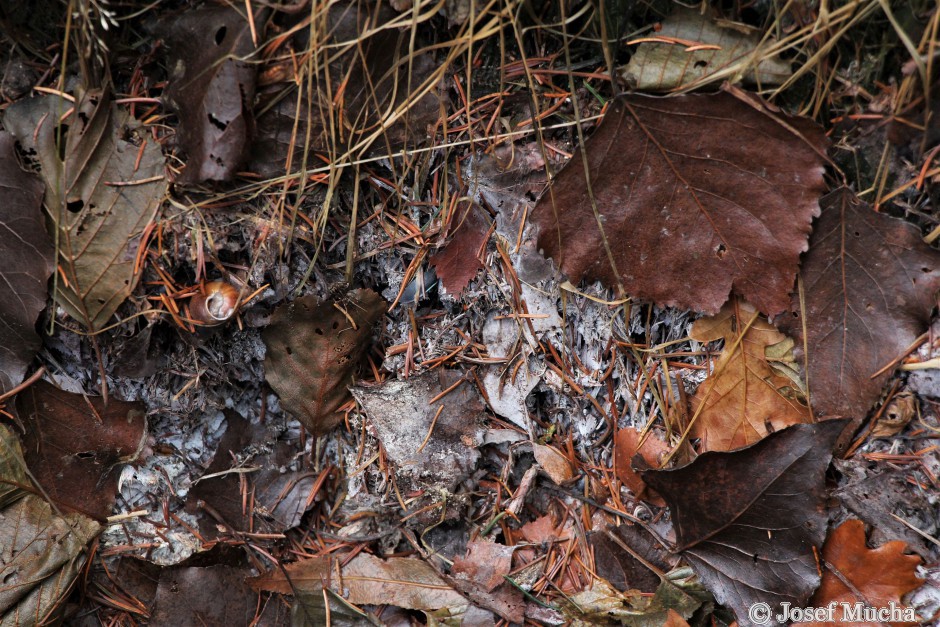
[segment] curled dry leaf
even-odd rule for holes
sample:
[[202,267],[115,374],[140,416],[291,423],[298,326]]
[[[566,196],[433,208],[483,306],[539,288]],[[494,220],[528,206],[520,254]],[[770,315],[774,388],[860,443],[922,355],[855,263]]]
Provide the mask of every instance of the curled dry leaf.
[[[254,101],[256,70],[249,57],[254,50],[249,19],[233,7],[206,7],[188,10],[161,27],[168,52],[169,79],[164,96],[169,106],[178,113],[180,145],[187,157],[186,167],[179,180],[184,183],[230,180],[243,164],[253,122],[251,112]],[[260,11],[254,18],[256,24],[263,24]]]
[[[940,285],[940,252],[925,244],[914,226],[903,221],[875,212],[846,188],[840,188],[821,199],[822,214],[816,225],[801,269],[806,311],[801,313],[798,295],[794,295],[790,312],[782,316],[778,326],[796,338],[797,347],[808,345],[808,383],[811,404],[819,415],[850,416],[857,427],[880,396],[884,385],[896,368],[890,365],[926,330]],[[802,336],[805,323],[807,337]]]
[[37,318],[46,305],[48,291],[47,282],[55,267],[55,249],[45,228],[42,211],[43,185],[38,179],[22,170],[16,158],[13,135],[0,131],[0,191],[4,200],[0,205],[0,259],[4,260],[0,268],[0,393],[13,388],[21,382],[29,365],[40,345],[40,339],[34,329]]
[[697,414],[691,434],[703,440],[703,450],[729,450],[749,445],[776,431],[791,425],[811,422],[811,415],[800,390],[793,380],[776,372],[768,361],[766,353],[768,347],[778,345],[787,338],[770,324],[750,305],[738,299],[733,299],[717,315],[698,320],[692,325],[690,336],[697,341],[706,342],[724,339],[725,345],[711,373],[699,387],[691,402],[693,415]]
[[[876,621],[850,621],[851,616],[846,616],[842,604],[853,605],[858,602],[872,608],[887,608],[891,603],[903,608],[902,597],[920,587],[925,581],[916,576],[916,568],[921,562],[920,556],[905,554],[906,544],[901,541],[890,541],[875,549],[869,549],[866,544],[864,522],[852,518],[830,532],[823,549],[825,567],[821,585],[810,602],[811,607],[826,607],[831,603],[836,603],[835,623],[808,622],[807,625],[829,625],[849,622],[859,627],[878,627],[884,623]],[[891,622],[892,627],[921,623]]]
[[372,335],[372,327],[386,312],[386,304],[379,295],[369,289],[360,289],[339,300],[329,300],[318,303],[314,296],[303,297],[279,307],[274,313],[271,323],[262,334],[267,350],[265,361],[265,378],[280,398],[283,407],[293,414],[312,433],[321,434],[336,426],[342,417],[335,412],[349,397],[348,387],[352,382]]
[[27,465],[50,499],[60,508],[74,509],[88,515],[103,519],[111,514],[118,490],[118,480],[123,464],[136,461],[144,446],[147,433],[146,408],[142,402],[130,403],[112,399],[105,406],[100,398],[65,392],[44,381],[39,381],[16,396],[16,408],[27,430],[23,440]]
[[334,558],[320,557],[290,563],[249,580],[249,584],[256,589],[286,594],[305,593],[319,593],[325,587],[342,596],[345,600],[354,605],[370,604],[395,606],[407,609],[428,610],[467,605],[469,601],[454,590],[425,562],[417,558],[395,557],[385,560],[362,552],[339,569]]
[[[38,161],[46,187],[45,204],[53,225],[62,277],[56,283],[55,301],[92,332],[106,326],[117,309],[133,290],[139,277],[135,270],[135,262],[142,230],[154,217],[165,195],[164,161],[160,146],[146,135],[126,111],[112,104],[106,94],[89,92],[79,95],[74,104],[55,95],[21,100],[8,107],[3,123],[16,137],[25,150]],[[73,112],[62,124],[55,124],[68,110]],[[64,132],[65,146],[61,147],[57,138]]]
[[716,314],[733,290],[772,316],[787,308],[801,252],[806,249],[812,218],[819,212],[817,197],[824,191],[823,170],[826,141],[822,130],[807,119],[781,116],[759,102],[725,93],[664,98],[633,95],[614,100],[599,128],[582,149],[590,172],[587,179],[581,150],[553,180],[552,193],[541,196],[532,216],[539,229],[538,244],[575,283],[583,279],[602,281],[611,287],[622,286],[627,295],[663,304]]
[[554,483],[561,485],[568,481],[574,477],[574,471],[570,463],[566,457],[554,447],[533,443],[532,445],[535,458],[540,467],[547,473]]
[[814,424],[793,426],[771,434],[749,447],[730,452],[705,452],[689,465],[671,470],[643,472],[643,480],[663,496],[670,508],[676,532],[677,547],[718,601],[734,610],[740,625],[748,627],[754,624],[748,616],[748,607],[759,602],[768,603],[776,614],[783,601],[802,608],[819,583],[814,549],[822,545],[828,520],[825,507],[825,474],[832,457],[832,448],[846,424],[843,419]]
[[721,19],[713,9],[703,14],[700,10],[679,7],[662,21],[661,28],[651,34],[649,38],[673,38],[686,43],[669,43],[662,41],[647,41],[640,44],[627,65],[621,71],[621,76],[635,90],[649,92],[663,92],[680,89],[689,90],[725,80],[735,82],[739,80],[752,85],[779,85],[792,74],[790,63],[770,54],[776,41],[750,26]]

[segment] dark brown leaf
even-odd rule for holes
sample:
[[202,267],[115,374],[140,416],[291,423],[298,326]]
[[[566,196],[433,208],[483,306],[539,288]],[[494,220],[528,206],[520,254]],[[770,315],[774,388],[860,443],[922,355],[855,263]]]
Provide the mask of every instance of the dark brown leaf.
[[458,297],[483,266],[481,254],[489,233],[490,221],[483,216],[483,210],[475,205],[471,204],[455,218],[456,229],[453,239],[442,249],[430,257],[429,265],[435,268],[437,275],[448,294]]
[[361,289],[353,292],[345,299],[318,303],[313,296],[302,297],[277,309],[263,335],[267,350],[265,361],[265,378],[280,397],[283,407],[300,420],[314,434],[324,433],[335,426],[341,418],[335,411],[349,398],[348,390],[372,334],[372,328],[386,311],[386,303],[373,290]]
[[591,533],[590,538],[594,551],[597,573],[619,591],[636,590],[652,594],[659,588],[661,581],[660,576],[622,546],[626,545],[641,558],[664,573],[674,566],[678,558],[670,554],[647,532],[640,527],[632,525],[623,525]]
[[751,625],[746,608],[757,602],[769,603],[775,612],[783,601],[802,608],[820,582],[813,549],[822,545],[827,525],[824,476],[831,459],[831,449],[847,423],[842,419],[809,425],[798,425],[781,430],[746,448],[731,452],[706,452],[689,465],[672,470],[644,472],[643,477],[647,484],[661,494],[669,505],[676,531],[678,548],[719,602],[734,610],[742,627]]
[[[615,100],[597,131],[584,145],[591,177],[587,182],[580,150],[552,183],[552,193],[543,195],[532,216],[540,228],[539,245],[575,283],[583,279],[601,280],[611,287],[621,285],[627,294],[656,303],[716,313],[733,290],[770,315],[786,310],[801,251],[805,251],[812,217],[818,213],[817,197],[824,191],[823,172],[825,141],[822,130],[807,120],[775,114],[765,105],[723,93],[664,98],[633,95]],[[592,189],[603,228],[599,228],[588,189]]]
[[54,247],[46,231],[42,211],[43,185],[39,180],[21,169],[15,155],[13,136],[6,132],[0,132],[0,191],[4,200],[0,205],[0,259],[4,260],[0,268],[0,393],[13,388],[21,382],[29,365],[40,345],[40,339],[34,329],[37,318],[45,307],[48,293],[47,282],[55,267]]
[[[297,448],[296,442],[280,441],[272,442],[264,425],[253,425],[233,411],[226,411],[226,429],[210,465],[202,478],[196,481],[187,495],[186,511],[199,517],[200,529],[203,536],[210,539],[236,531],[271,532],[280,533],[297,525],[305,511],[312,504],[309,500],[316,477],[315,473],[287,469]],[[244,507],[242,481],[247,481],[249,492],[253,494],[254,509]],[[252,467],[252,472],[240,473],[226,472],[239,467]],[[210,514],[203,504],[212,509]]]
[[[188,10],[162,27],[168,52],[169,81],[164,96],[168,105],[179,114],[179,143],[187,157],[186,168],[180,178],[183,183],[230,180],[245,161],[252,121],[251,112],[253,106],[257,71],[248,58],[254,49],[248,18],[233,7],[206,7]],[[254,17],[256,24],[264,24],[260,13]]]
[[[841,604],[853,605],[858,602],[872,608],[887,608],[891,603],[903,608],[902,597],[922,585],[925,581],[917,577],[916,568],[922,562],[918,556],[905,554],[906,544],[901,541],[890,541],[875,549],[869,549],[866,544],[865,527],[861,520],[850,519],[831,531],[823,549],[825,569],[821,584],[810,603],[811,607],[828,607],[830,603],[838,603],[834,616],[835,622],[807,622],[806,625],[831,625],[850,622],[845,614]],[[861,621],[855,620],[850,623],[858,627],[879,627],[884,624],[879,621]],[[920,622],[889,622],[893,626],[921,624]],[[851,589],[845,582],[850,582]]]
[[790,313],[782,316],[778,326],[796,339],[797,348],[802,347],[804,321],[807,330],[808,360],[808,381],[811,404],[819,415],[850,416],[857,426],[878,399],[885,383],[894,372],[893,366],[873,379],[874,374],[901,355],[927,327],[940,283],[940,252],[924,244],[916,228],[906,222],[875,212],[845,187],[831,193],[821,200],[823,212],[816,224],[801,270],[805,297],[805,321],[800,318],[799,296],[794,295]]
[[103,519],[111,514],[117,491],[117,484],[122,464],[134,461],[143,448],[146,431],[145,408],[143,403],[126,403],[112,398],[106,407],[99,398],[65,392],[41,380],[16,397],[16,408],[26,428],[24,447],[27,465],[50,498],[57,506],[75,510]]
[[[81,94],[75,104],[57,96],[45,96],[22,100],[10,106],[4,117],[4,124],[27,151],[36,155],[46,187],[45,205],[55,228],[62,276],[56,286],[55,300],[72,316],[93,332],[107,326],[116,310],[136,286],[135,260],[142,230],[154,217],[165,195],[164,160],[159,143],[147,136],[126,111],[111,104],[109,96],[96,92]],[[65,134],[65,147],[60,153],[59,133]],[[70,111],[71,115],[60,125],[54,122]]]
[[161,574],[149,624],[157,626],[205,625],[269,625],[267,621],[253,622],[260,608],[259,595],[246,584],[246,578],[250,571],[245,568],[234,568],[224,565],[201,568],[197,567],[167,568]]

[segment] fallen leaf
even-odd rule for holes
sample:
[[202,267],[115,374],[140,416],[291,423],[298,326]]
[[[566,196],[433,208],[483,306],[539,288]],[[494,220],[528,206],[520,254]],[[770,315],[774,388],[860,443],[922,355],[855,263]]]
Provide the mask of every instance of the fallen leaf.
[[[849,622],[858,627],[878,627],[884,623],[877,621],[847,620],[853,617],[845,615],[843,604],[853,605],[858,602],[872,608],[888,608],[892,603],[903,609],[902,597],[923,585],[924,580],[917,577],[916,569],[922,562],[919,556],[905,554],[906,544],[901,541],[890,541],[875,549],[869,549],[866,544],[864,522],[851,518],[832,531],[826,541],[822,554],[826,563],[821,584],[809,605],[813,607],[828,607],[830,603],[837,603],[833,622],[807,622],[806,625],[830,625]],[[921,624],[918,622],[889,622],[893,626]],[[849,581],[851,588],[845,585],[845,581]]]
[[38,317],[45,307],[48,293],[47,282],[55,267],[55,249],[46,231],[42,211],[43,185],[38,179],[22,170],[16,158],[13,135],[0,131],[0,191],[3,195],[3,202],[0,206],[0,259],[4,260],[0,270],[0,376],[0,394],[18,385],[23,379],[29,366],[41,344],[40,339],[34,328]]
[[631,427],[618,430],[615,436],[613,445],[614,463],[614,470],[618,478],[633,494],[638,499],[643,499],[662,504],[661,499],[654,495],[646,494],[646,486],[640,475],[632,468],[632,459],[638,453],[651,468],[659,468],[662,456],[670,449],[667,444],[651,434],[646,439],[642,446],[638,446],[642,437],[639,431]]
[[469,602],[443,581],[430,565],[417,558],[395,557],[385,560],[361,552],[337,571],[334,559],[326,557],[304,559],[290,563],[249,580],[249,584],[256,589],[286,594],[303,593],[318,593],[325,585],[353,605],[371,604],[380,605],[391,605],[407,609],[428,610],[465,605]]
[[30,487],[24,476],[25,464],[19,444],[11,430],[0,424],[0,501],[4,506],[0,513],[0,582],[0,625],[52,624],[82,569],[88,556],[86,545],[103,529],[96,521],[77,513],[58,515],[47,502],[19,487]]
[[341,300],[329,300],[319,303],[313,295],[299,298],[276,309],[270,324],[261,334],[267,347],[265,362],[265,378],[280,398],[282,406],[300,420],[308,430],[315,434],[322,434],[336,426],[342,417],[335,411],[349,399],[348,389],[372,336],[372,328],[386,311],[386,304],[374,291],[360,288]]
[[820,582],[813,549],[822,545],[827,527],[825,474],[832,457],[832,447],[847,423],[843,420],[832,420],[810,425],[796,425],[771,434],[751,446],[731,452],[706,452],[685,467],[669,470],[643,472],[643,480],[664,497],[671,511],[679,550],[717,600],[733,610],[742,626],[754,625],[748,617],[748,607],[759,602],[768,603],[776,614],[784,601],[802,608]]
[[886,407],[871,432],[871,438],[887,438],[898,434],[909,424],[914,416],[918,414],[917,398],[909,389],[895,395]]
[[574,477],[574,471],[569,461],[554,447],[533,443],[532,446],[535,459],[539,465],[548,475],[554,483],[561,485]]
[[[187,495],[186,511],[198,517],[201,535],[210,540],[232,531],[281,533],[298,525],[303,515],[312,504],[312,491],[317,478],[316,474],[303,469],[293,470],[289,468],[292,458],[297,451],[297,443],[280,440],[273,441],[264,424],[253,425],[236,412],[226,410],[226,428],[212,461],[202,477],[196,480]],[[252,507],[245,507],[243,499],[243,485],[246,481],[248,493],[253,494]],[[219,530],[220,521],[215,516],[220,516],[229,528]],[[203,504],[212,508],[210,514]]]
[[663,20],[660,27],[647,38],[672,38],[682,41],[678,43],[651,41],[640,43],[627,65],[621,71],[621,76],[634,90],[648,92],[663,92],[680,89],[690,90],[724,80],[762,86],[780,85],[792,74],[791,64],[770,52],[776,45],[776,40],[747,25],[719,18],[715,9],[709,9],[704,13],[698,10],[679,7]]
[[483,210],[474,204],[469,204],[464,212],[455,217],[455,234],[445,247],[430,257],[429,263],[435,270],[447,293],[457,297],[463,292],[482,267],[481,252],[487,240],[490,225],[488,219],[483,217]]
[[[139,278],[134,268],[142,230],[154,217],[167,191],[164,175],[164,160],[159,143],[147,136],[126,111],[112,104],[109,97],[95,91],[78,96],[76,104],[52,95],[22,100],[10,106],[4,116],[4,126],[16,136],[23,148],[38,160],[46,187],[45,205],[54,226],[53,237],[58,243],[58,259],[62,275],[55,284],[55,300],[68,314],[92,331],[100,330],[108,324],[119,306],[132,292]],[[54,123],[69,111],[73,113],[62,124]],[[64,132],[65,146],[59,147],[57,137]]]
[[226,565],[205,567],[173,567],[162,570],[150,617],[150,625],[243,625],[256,624],[260,627],[271,623],[263,621],[254,622],[259,605],[259,594],[246,584],[246,579],[250,572],[248,568],[236,568]]
[[[167,104],[179,116],[179,143],[188,158],[179,182],[191,184],[206,181],[229,181],[244,163],[250,135],[257,71],[250,58],[254,48],[249,19],[234,7],[226,6],[216,7],[207,6],[184,12],[159,28],[166,44],[169,75],[164,97]],[[255,24],[264,24],[260,10],[254,17]]]
[[512,558],[515,547],[508,546],[494,542],[480,541],[472,541],[467,543],[467,555],[454,560],[450,574],[456,579],[461,579],[477,583],[488,592],[492,592],[496,588],[505,583],[505,576],[509,574],[512,564]]
[[690,336],[701,343],[724,339],[724,347],[710,374],[699,387],[691,401],[692,415],[698,414],[691,432],[693,437],[702,438],[702,450],[730,450],[753,444],[770,433],[794,424],[812,422],[808,406],[801,402],[801,393],[790,378],[777,374],[768,361],[766,354],[767,348],[781,343],[787,338],[765,319],[750,305],[738,299],[732,299],[717,315],[698,320],[692,325]]
[[[640,527],[632,525],[620,525],[620,526],[590,533],[590,543],[594,550],[596,572],[619,591],[636,590],[647,593],[654,593],[661,583],[660,575],[648,567],[643,561],[656,568],[662,573],[667,572],[676,565],[678,558],[668,552],[647,532]],[[629,547],[633,552],[628,551],[624,546]]]
[[826,195],[821,201],[823,212],[816,224],[801,270],[806,308],[802,315],[798,295],[794,295],[790,313],[782,316],[778,326],[796,339],[797,347],[808,346],[808,383],[811,403],[818,415],[850,416],[856,428],[880,396],[885,383],[895,372],[894,365],[875,377],[871,377],[901,355],[927,327],[940,283],[940,252],[926,245],[913,225],[874,211],[845,187]]
[[[812,217],[818,213],[817,197],[824,191],[823,170],[826,141],[821,129],[807,119],[781,116],[760,103],[725,94],[663,98],[634,95],[615,99],[595,134],[585,143],[584,151],[590,171],[590,186],[586,180],[581,150],[552,182],[552,193],[543,195],[531,216],[540,229],[538,244],[576,284],[583,279],[604,281],[610,288],[621,285],[628,295],[660,304],[716,314],[733,290],[772,316],[787,308],[801,252],[806,250]],[[594,213],[590,187],[600,218]]]
[[[390,379],[376,387],[352,387],[352,392],[369,417],[369,424],[382,444],[388,459],[393,464],[398,489],[407,492],[426,490],[436,499],[444,497],[443,493],[452,491],[475,470],[483,438],[482,417],[484,406],[475,387],[456,372],[440,369],[401,380]],[[455,384],[459,384],[444,396],[440,395]],[[442,513],[435,511],[433,515],[438,521]]]
[[142,402],[128,403],[111,398],[106,406],[99,397],[90,397],[63,391],[44,381],[39,381],[16,396],[17,411],[26,429],[23,441],[27,465],[48,496],[58,507],[77,510],[89,516],[104,519],[111,515],[118,490],[118,481],[123,464],[135,462],[143,448],[147,433],[146,408]]

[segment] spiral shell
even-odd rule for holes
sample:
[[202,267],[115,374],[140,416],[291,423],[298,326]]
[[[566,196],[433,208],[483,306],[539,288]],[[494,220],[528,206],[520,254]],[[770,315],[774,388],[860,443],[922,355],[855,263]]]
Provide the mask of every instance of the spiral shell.
[[230,319],[238,309],[239,301],[239,293],[236,287],[224,281],[214,281],[205,284],[200,292],[194,295],[190,302],[190,315],[192,319],[205,325],[218,325]]

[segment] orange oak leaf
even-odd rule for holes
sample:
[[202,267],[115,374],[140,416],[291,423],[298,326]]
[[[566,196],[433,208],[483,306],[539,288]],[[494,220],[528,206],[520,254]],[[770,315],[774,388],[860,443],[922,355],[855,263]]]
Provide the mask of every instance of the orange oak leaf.
[[693,339],[703,342],[725,339],[725,345],[712,373],[699,387],[691,402],[694,420],[692,435],[703,440],[703,450],[730,450],[752,444],[770,433],[791,425],[812,422],[809,409],[801,400],[802,395],[796,382],[773,369],[766,355],[767,347],[777,345],[787,338],[762,317],[754,307],[739,299],[733,299],[717,315],[700,319],[693,324],[690,334]]
[[[823,549],[823,557],[826,563],[822,582],[809,604],[813,607],[827,607],[831,603],[836,603],[834,622],[812,622],[805,625],[823,625],[846,624],[845,619],[854,618],[845,615],[842,602],[851,606],[860,601],[870,608],[889,608],[891,603],[903,609],[902,596],[920,587],[925,581],[916,576],[915,569],[921,562],[920,556],[905,554],[906,543],[901,541],[890,541],[875,549],[869,549],[866,545],[864,522],[852,518],[830,532]],[[882,625],[878,622],[861,622],[853,620],[851,624],[861,627]],[[891,622],[892,626],[907,625],[917,623]]]

